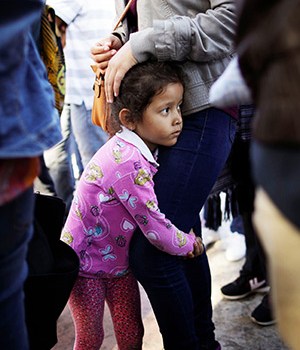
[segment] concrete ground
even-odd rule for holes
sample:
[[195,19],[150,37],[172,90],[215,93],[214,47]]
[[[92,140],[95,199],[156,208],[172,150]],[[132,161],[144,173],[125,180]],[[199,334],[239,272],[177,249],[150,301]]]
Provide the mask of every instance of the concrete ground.
[[[216,328],[216,335],[222,346],[222,350],[287,350],[279,337],[276,326],[263,327],[253,324],[249,317],[254,308],[261,302],[262,295],[254,295],[240,301],[230,301],[223,299],[220,291],[220,287],[236,278],[243,263],[243,259],[237,262],[228,262],[225,257],[224,251],[219,241],[212,248],[208,249],[208,256],[210,264],[212,276],[212,298],[214,310],[214,320]],[[144,343],[143,350],[162,350],[163,348],[161,337],[152,311],[146,295],[141,289],[142,296],[143,318],[145,329]],[[74,342],[74,330],[72,320],[67,306],[61,316],[58,322],[58,342],[52,350],[71,350]],[[105,338],[101,350],[117,350],[112,325],[109,314],[106,309],[105,318]]]

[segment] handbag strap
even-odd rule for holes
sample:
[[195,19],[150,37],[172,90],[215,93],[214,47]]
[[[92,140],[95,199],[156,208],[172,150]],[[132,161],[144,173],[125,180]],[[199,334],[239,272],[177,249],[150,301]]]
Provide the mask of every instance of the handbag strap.
[[[126,16],[131,5],[135,0],[129,0],[123,11],[119,17],[113,29],[113,31],[116,30],[119,25],[124,19]],[[105,70],[100,69],[97,65],[91,65],[92,70],[93,70],[96,75],[96,81],[100,79],[102,76],[102,80],[104,78]]]
[[135,0],[129,0],[126,6],[120,16],[115,25],[113,30],[116,30],[119,25],[124,19],[131,5]]

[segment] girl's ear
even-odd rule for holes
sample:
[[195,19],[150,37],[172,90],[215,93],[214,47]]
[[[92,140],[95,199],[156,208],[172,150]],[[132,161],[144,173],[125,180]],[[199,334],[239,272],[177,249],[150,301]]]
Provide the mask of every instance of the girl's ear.
[[133,131],[135,129],[135,125],[134,121],[132,121],[131,117],[131,113],[129,109],[123,108],[119,113],[119,119],[122,125],[126,127],[128,129]]

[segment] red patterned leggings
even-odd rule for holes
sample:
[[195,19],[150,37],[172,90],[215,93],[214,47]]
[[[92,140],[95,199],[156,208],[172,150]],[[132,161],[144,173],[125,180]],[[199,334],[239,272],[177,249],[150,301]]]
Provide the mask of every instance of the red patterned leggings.
[[122,277],[109,279],[102,278],[94,279],[78,277],[69,300],[69,306],[75,326],[75,341],[74,350],[99,350],[104,338],[103,321],[105,300],[110,310],[117,342],[120,350],[141,350],[144,331],[141,315],[141,310],[140,297],[138,285],[133,275],[130,273]]

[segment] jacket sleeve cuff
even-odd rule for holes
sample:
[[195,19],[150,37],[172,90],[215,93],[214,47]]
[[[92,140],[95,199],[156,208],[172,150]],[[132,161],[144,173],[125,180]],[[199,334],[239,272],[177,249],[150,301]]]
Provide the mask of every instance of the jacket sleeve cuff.
[[186,58],[190,51],[190,47],[193,41],[193,35],[187,20],[183,19],[179,16],[177,16],[172,19],[166,21],[164,20],[155,20],[153,28],[147,28],[141,31],[131,34],[130,38],[132,53],[139,63],[147,60],[150,58],[155,57],[160,61],[174,60],[178,61],[186,59]]
[[153,28],[147,28],[145,29],[131,34],[130,37],[130,42],[133,55],[138,62],[142,62],[146,61],[151,58],[155,57],[155,47],[153,37],[154,32]]

